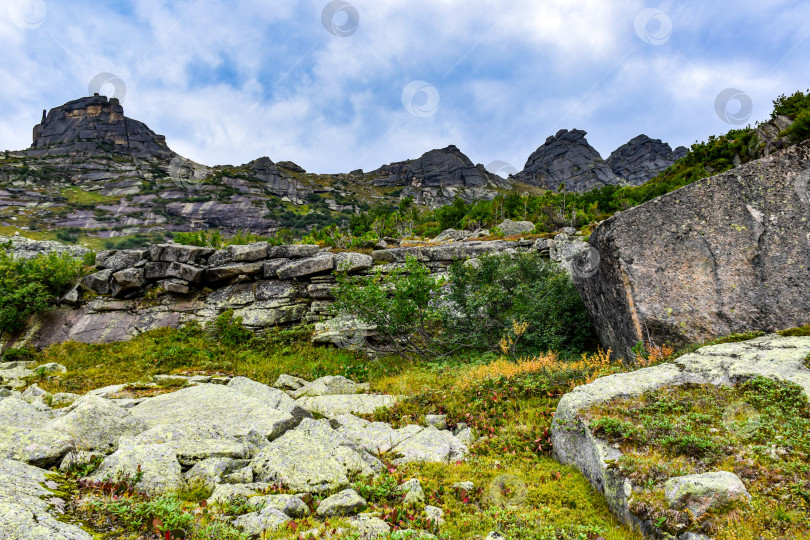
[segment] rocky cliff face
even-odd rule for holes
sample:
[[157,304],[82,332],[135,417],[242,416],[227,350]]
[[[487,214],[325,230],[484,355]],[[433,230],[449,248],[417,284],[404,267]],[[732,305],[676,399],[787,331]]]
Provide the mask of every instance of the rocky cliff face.
[[589,255],[591,270],[579,272],[575,280],[602,341],[618,355],[629,355],[631,347],[642,340],[681,346],[733,333],[754,330],[768,331],[799,326],[809,323],[810,292],[806,286],[807,270],[810,266],[810,194],[810,143],[803,143],[711,178],[705,179],[612,217],[597,228],[589,239],[595,251]]
[[685,147],[678,147],[673,151],[669,145],[658,139],[652,139],[642,134],[633,139],[613,152],[606,162],[616,176],[633,186],[638,186],[648,181],[686,155],[688,151]]

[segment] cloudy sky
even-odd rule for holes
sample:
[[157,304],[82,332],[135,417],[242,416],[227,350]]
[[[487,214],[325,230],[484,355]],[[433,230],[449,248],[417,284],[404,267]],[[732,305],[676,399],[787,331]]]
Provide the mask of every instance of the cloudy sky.
[[0,78],[0,149],[25,149],[43,110],[86,95],[93,80],[105,94],[127,90],[123,102],[127,116],[146,122],[179,153],[205,164],[239,164],[264,155],[274,160],[293,160],[311,172],[342,172],[417,157],[429,149],[455,144],[477,164],[501,160],[522,169],[528,155],[560,128],[585,129],[589,140],[604,156],[640,132],[682,146],[729,130],[736,124],[766,119],[776,95],[810,87],[810,3],[797,0],[646,1],[638,0],[251,0],[0,0]]

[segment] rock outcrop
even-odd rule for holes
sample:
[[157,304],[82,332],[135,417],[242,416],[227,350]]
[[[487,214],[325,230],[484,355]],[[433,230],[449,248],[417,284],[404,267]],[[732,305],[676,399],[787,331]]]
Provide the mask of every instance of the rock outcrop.
[[[333,253],[313,245],[270,246],[266,241],[219,250],[175,244],[161,244],[130,250],[110,250],[96,255],[97,271],[85,277],[70,304],[46,313],[28,332],[15,341],[14,346],[28,344],[39,347],[70,340],[99,343],[127,340],[145,331],[162,327],[178,327],[193,320],[205,324],[231,309],[249,329],[260,331],[271,327],[318,322],[330,317],[337,273],[388,272],[401,267],[411,255],[437,273],[445,272],[454,261],[473,259],[484,255],[537,251],[546,255],[554,241],[541,239],[515,241],[474,241],[377,250],[370,255],[359,253]],[[323,326],[319,342],[351,347],[375,335],[373,328],[344,323]],[[0,370],[0,377],[19,379],[14,372]],[[320,403],[312,407],[328,406]]]
[[714,177],[708,178],[616,215],[597,227],[589,239],[599,265],[574,278],[604,346],[619,355],[629,355],[632,347],[641,340],[681,346],[733,333],[754,330],[770,331],[809,324],[810,293],[805,285],[806,270],[810,265],[810,190],[810,143],[803,143]]
[[406,186],[439,188],[444,187],[485,187],[489,181],[489,173],[483,174],[455,145],[443,149],[431,150],[418,159],[384,165],[372,173],[381,176],[374,184],[383,187],[402,187]]
[[521,181],[547,189],[556,190],[562,183],[566,190],[581,192],[617,183],[620,181],[611,168],[588,142],[585,137],[587,133],[581,130],[563,130],[551,137],[530,156],[523,170],[514,177]]
[[615,175],[623,180],[629,185],[638,186],[653,178],[687,154],[688,150],[684,147],[678,147],[673,151],[669,144],[665,143],[658,139],[654,139],[642,134],[615,150],[605,162],[611,168]]
[[[608,376],[576,388],[561,399],[555,414],[552,426],[552,441],[554,456],[561,463],[573,466],[580,470],[597,490],[603,493],[612,512],[623,522],[653,535],[657,532],[653,522],[640,522],[628,508],[635,491],[642,491],[644,486],[635,486],[612,465],[623,455],[621,451],[606,441],[595,436],[589,426],[585,413],[591,408],[615,399],[636,397],[650,391],[690,384],[734,385],[756,377],[764,377],[801,386],[810,397],[810,371],[803,363],[810,350],[810,338],[804,337],[783,338],[777,335],[771,335],[741,343],[729,343],[700,349],[694,353],[679,357],[673,362],[635,371]],[[669,483],[667,497],[674,497],[687,486],[703,494],[690,502],[698,511],[712,504],[725,493],[744,497],[748,494],[734,478],[723,477],[719,483],[715,474],[712,478],[713,489],[697,488],[698,484],[705,486],[706,479],[690,477]]]

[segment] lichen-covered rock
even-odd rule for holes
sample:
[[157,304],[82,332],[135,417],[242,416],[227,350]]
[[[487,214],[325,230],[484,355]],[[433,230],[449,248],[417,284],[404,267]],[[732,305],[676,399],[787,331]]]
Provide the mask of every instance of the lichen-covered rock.
[[358,418],[350,414],[344,414],[335,417],[332,421],[337,427],[338,431],[370,453],[376,455],[380,453],[389,452],[400,443],[424,430],[423,426],[413,425],[408,425],[395,430],[391,425],[383,422],[370,422],[364,419]]
[[276,388],[273,388],[244,377],[235,377],[228,383],[228,387],[253,398],[266,404],[268,407],[289,413],[298,421],[304,418],[312,418],[312,414],[284,392]]
[[349,525],[361,540],[373,540],[379,538],[384,537],[390,533],[390,526],[383,520],[371,514],[366,515],[362,514],[348,520]]
[[448,463],[465,459],[469,450],[449,432],[439,430],[431,426],[422,430],[415,435],[404,440],[393,448],[392,452],[401,456],[393,460],[395,464],[415,462],[437,462]]
[[57,520],[49,511],[49,503],[47,499],[51,494],[43,485],[47,480],[47,471],[15,461],[0,458],[0,538],[11,540],[91,540],[92,536],[75,525]]
[[330,253],[322,253],[312,257],[291,261],[280,267],[277,271],[278,278],[283,280],[294,279],[332,271],[334,268],[334,255]]
[[274,495],[257,496],[249,498],[249,502],[256,508],[274,508],[293,518],[303,518],[310,515],[310,509],[301,498],[295,495],[279,494]]
[[98,253],[95,260],[96,267],[102,269],[108,269],[114,272],[132,267],[146,256],[150,251],[141,249],[134,249],[132,250],[109,250]]
[[19,461],[42,467],[48,467],[59,463],[64,456],[73,448],[73,441],[71,437],[58,431],[41,427],[35,428],[21,428],[9,426],[0,426],[0,457]]
[[315,245],[284,245],[271,247],[268,251],[268,257],[272,259],[279,259],[283,258],[290,259],[297,259],[315,256],[319,252],[320,248]]
[[427,505],[424,510],[427,518],[430,522],[439,526],[443,525],[445,522],[444,515],[444,511],[440,508],[433,506]]
[[356,394],[365,388],[342,376],[325,376],[309,383],[292,394],[295,399],[305,396],[320,396],[347,395]]
[[82,451],[76,450],[71,450],[62,460],[59,466],[60,471],[65,472],[74,467],[81,466],[85,466],[89,464],[94,460],[103,458],[104,454],[97,452]]
[[262,491],[271,486],[267,483],[250,483],[248,484],[221,484],[217,486],[209,498],[210,502],[219,503],[227,503],[240,498],[250,498],[257,495]]
[[259,511],[242,515],[235,518],[233,522],[234,526],[251,536],[257,536],[262,535],[265,531],[277,529],[289,522],[290,518],[276,508],[268,507]]
[[512,236],[531,232],[535,229],[535,225],[531,222],[527,221],[520,221],[518,222],[507,219],[502,222],[498,226],[502,233],[506,236]]
[[810,370],[802,364],[810,352],[810,338],[770,335],[748,341],[706,347],[678,358],[673,362],[631,372],[602,377],[591,383],[578,387],[561,398],[555,414],[551,432],[554,457],[563,464],[571,465],[581,471],[594,487],[603,494],[610,509],[624,523],[632,524],[636,521],[629,509],[629,499],[633,492],[633,483],[607,464],[620,459],[621,451],[594,435],[580,414],[595,406],[615,399],[635,397],[661,388],[690,384],[734,385],[757,377],[764,377],[800,385],[810,397]]
[[281,374],[275,382],[273,386],[278,389],[285,390],[297,390],[302,387],[309,383],[304,379],[285,374]]
[[751,498],[743,483],[735,474],[724,471],[712,472],[671,478],[665,482],[664,493],[670,507],[679,509],[686,508],[698,521],[708,510],[736,501],[747,501]]
[[132,416],[130,412],[106,399],[94,396],[84,396],[70,412],[54,420],[48,427],[54,430],[62,432],[71,437],[77,450],[92,451],[107,453],[113,452],[117,449],[119,438],[123,436],[134,436],[146,430],[147,426],[143,420]]
[[321,501],[317,508],[317,512],[319,516],[327,517],[332,516],[345,516],[355,514],[361,510],[367,505],[367,501],[360,496],[357,492],[351,489],[346,489]]
[[396,492],[406,494],[402,502],[406,505],[413,505],[423,503],[425,499],[425,494],[419,479],[413,478],[396,487]]
[[228,437],[244,436],[253,429],[268,439],[274,439],[295,425],[295,419],[288,413],[271,408],[260,401],[226,386],[209,384],[201,384],[172,393],[153,397],[131,409],[133,415],[144,420],[149,427],[167,425],[198,424],[202,422],[219,425]]
[[334,255],[334,268],[339,272],[351,273],[358,272],[370,269],[373,265],[373,260],[371,256],[365,254],[350,252],[342,252]]
[[432,426],[437,429],[442,430],[447,428],[447,422],[446,424],[447,416],[445,415],[425,415],[425,422],[428,426]]
[[323,492],[346,487],[352,474],[372,475],[384,470],[381,462],[340,433],[332,429],[327,422],[304,419],[299,426],[266,446],[252,462],[255,479],[267,482],[280,483],[297,492]]
[[236,462],[230,458],[213,457],[205,459],[197,463],[183,475],[188,486],[192,487],[201,486],[213,490],[218,484],[222,483],[223,476],[233,469]]
[[50,415],[35,407],[26,401],[13,397],[10,397],[0,400],[0,426],[10,426],[20,428],[37,428],[47,423],[51,419]]
[[306,410],[330,418],[345,414],[365,415],[374,413],[379,408],[391,407],[399,400],[399,396],[364,394],[356,394],[354,395],[331,395],[299,398],[296,403]]
[[122,446],[114,453],[106,457],[97,471],[87,478],[93,481],[103,481],[107,479],[114,479],[121,475],[133,478],[140,472],[142,477],[136,488],[151,495],[157,495],[180,490],[184,488],[185,484],[176,454],[169,444],[149,444],[148,445]]

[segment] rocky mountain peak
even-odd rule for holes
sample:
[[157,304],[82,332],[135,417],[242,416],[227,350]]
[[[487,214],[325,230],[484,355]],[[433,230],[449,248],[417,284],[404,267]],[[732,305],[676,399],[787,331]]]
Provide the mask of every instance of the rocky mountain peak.
[[604,161],[599,153],[587,142],[585,130],[571,130],[563,129],[551,137],[530,156],[523,170],[517,176],[518,180],[547,189],[555,189],[563,183],[567,190],[581,192],[611,184],[616,184],[618,179],[611,169]]
[[673,164],[679,159],[685,156],[688,151],[685,147],[678,147],[673,151],[669,144],[663,142],[659,139],[653,139],[644,134],[640,134],[627,143],[615,150],[606,161],[615,175],[631,185],[640,185],[648,181]]
[[126,117],[123,108],[117,99],[96,94],[91,97],[84,97],[54,108],[44,115],[41,123],[33,128],[33,142],[29,155],[40,156],[72,154],[90,155],[100,153],[126,154],[133,158],[151,160],[171,160],[175,155],[168,147],[164,136],[156,134],[144,124]]
[[478,188],[487,186],[490,176],[481,172],[466,155],[461,152],[456,146],[451,145],[443,149],[435,149],[427,152],[417,159],[384,165],[372,173],[380,177],[375,181],[375,185],[382,187],[408,186],[433,188],[450,187]]

